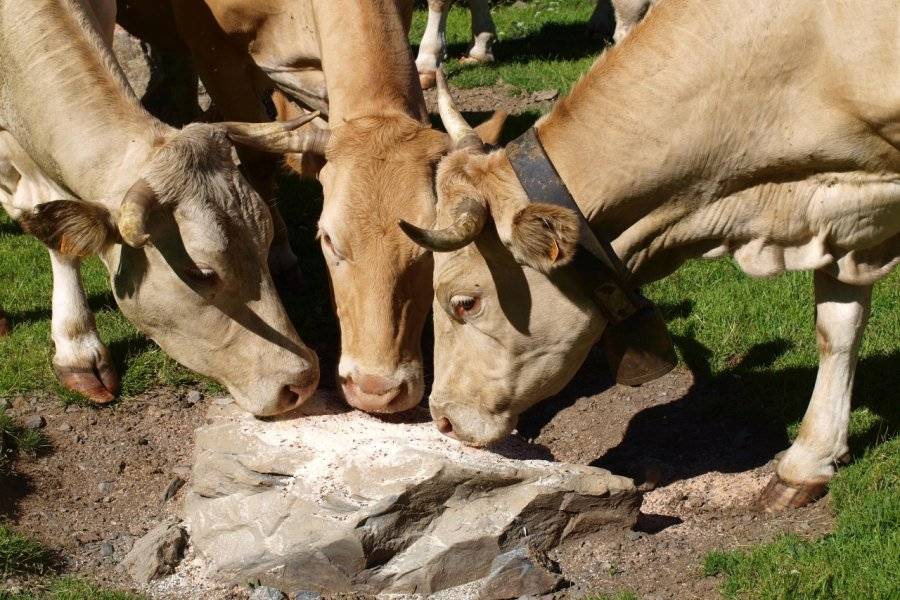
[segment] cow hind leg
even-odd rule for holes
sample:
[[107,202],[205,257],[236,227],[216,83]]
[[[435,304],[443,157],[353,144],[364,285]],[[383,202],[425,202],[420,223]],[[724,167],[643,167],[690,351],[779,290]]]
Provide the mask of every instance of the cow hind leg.
[[462,58],[462,62],[479,63],[494,61],[493,46],[496,39],[496,29],[490,14],[489,0],[469,0],[469,4],[472,22],[472,36],[473,42],[467,57]]
[[119,391],[120,383],[108,350],[99,337],[93,315],[90,311],[80,277],[80,260],[64,256],[50,249],[53,277],[52,314],[51,333],[55,348],[53,366],[61,385],[88,398],[99,405],[111,402]]
[[848,451],[847,439],[851,397],[860,344],[870,311],[871,286],[854,286],[842,283],[821,272],[815,272],[815,282],[817,339],[819,351],[819,367],[813,394],[796,439],[777,465],[776,472],[759,498],[759,506],[769,511],[802,506],[814,501],[823,495],[838,463],[844,461]]
[[446,44],[445,37],[447,16],[452,0],[429,0],[427,21],[425,30],[419,46],[418,54],[415,62],[419,76],[422,89],[428,89],[434,86],[436,82],[436,71],[440,66],[446,54]]

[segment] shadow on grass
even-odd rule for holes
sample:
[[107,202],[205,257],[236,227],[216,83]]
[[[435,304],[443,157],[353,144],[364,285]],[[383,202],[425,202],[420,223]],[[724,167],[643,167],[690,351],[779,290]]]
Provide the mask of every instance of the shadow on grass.
[[8,220],[4,219],[0,221],[0,235],[25,235],[19,226],[15,223]]
[[[817,367],[771,368],[775,361],[793,346],[788,340],[778,339],[757,345],[721,373],[714,376],[709,363],[713,352],[689,335],[674,339],[681,355],[694,375],[694,383],[685,395],[641,410],[631,417],[621,442],[590,463],[642,481],[649,464],[659,468],[663,485],[709,472],[743,472],[765,464],[790,444],[787,428],[803,418],[817,374]],[[851,454],[857,459],[868,448],[900,432],[900,409],[895,400],[900,381],[900,351],[887,355],[870,356],[860,361],[857,371],[853,408],[865,407],[878,418],[850,437]],[[614,384],[605,364],[602,348],[594,348],[574,380],[554,399],[530,410],[519,429],[527,437],[534,437],[559,412],[585,396],[601,393]],[[660,306],[668,319],[691,310],[689,303]]]
[[[494,53],[498,62],[502,64],[528,64],[536,60],[576,60],[589,56],[597,56],[612,39],[592,35],[589,31],[586,19],[584,22],[570,23],[546,23],[536,32],[526,36],[501,39],[494,44]],[[446,54],[450,57],[460,57],[467,54],[471,45],[471,40],[464,43],[449,43]],[[418,44],[412,48],[418,55]]]

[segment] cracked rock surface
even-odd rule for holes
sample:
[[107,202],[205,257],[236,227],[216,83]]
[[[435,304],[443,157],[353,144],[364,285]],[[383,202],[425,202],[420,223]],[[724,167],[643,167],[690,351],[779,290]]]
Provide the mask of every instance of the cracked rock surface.
[[261,421],[232,405],[212,405],[205,425],[197,430],[192,485],[185,502],[185,519],[195,550],[205,557],[216,574],[226,581],[259,581],[288,593],[295,591],[429,594],[488,576],[495,557],[526,547],[542,553],[567,540],[603,531],[616,538],[636,520],[641,497],[630,480],[597,468],[535,459],[547,453],[513,437],[490,451],[468,448],[439,434],[424,409],[395,418],[378,418],[348,409],[336,401],[319,395],[292,420]]

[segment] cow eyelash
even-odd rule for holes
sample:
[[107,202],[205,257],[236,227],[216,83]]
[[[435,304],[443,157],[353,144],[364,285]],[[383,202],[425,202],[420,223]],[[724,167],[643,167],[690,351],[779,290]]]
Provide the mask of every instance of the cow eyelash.
[[457,320],[462,321],[476,317],[481,313],[482,305],[482,301],[480,295],[457,294],[451,297],[449,303],[451,315]]
[[214,283],[218,280],[218,276],[215,270],[207,265],[197,264],[189,267],[184,270],[185,274],[192,280],[199,283],[208,284]]

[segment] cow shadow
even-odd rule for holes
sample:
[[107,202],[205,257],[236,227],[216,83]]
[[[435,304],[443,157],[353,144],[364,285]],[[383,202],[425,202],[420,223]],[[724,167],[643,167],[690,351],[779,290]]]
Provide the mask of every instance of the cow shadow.
[[[586,18],[583,22],[569,23],[546,23],[537,31],[531,34],[519,37],[503,36],[495,42],[493,50],[499,64],[528,64],[535,60],[576,60],[589,56],[597,56],[611,41],[611,34],[598,36],[591,34]],[[463,42],[452,42],[447,45],[447,55],[456,58],[466,55],[471,45],[471,40]],[[413,47],[415,53],[419,53],[417,43]]]
[[[713,375],[710,362],[713,352],[689,334],[674,338],[679,353],[693,374],[693,383],[684,395],[641,409],[631,417],[620,442],[595,458],[590,464],[632,477],[640,484],[651,471],[655,481],[662,485],[711,472],[737,473],[753,469],[766,464],[780,451],[790,446],[787,429],[803,418],[817,374],[816,367],[773,368],[775,361],[792,347],[784,338],[758,344],[718,375]],[[900,408],[896,402],[896,390],[900,384],[900,351],[885,355],[868,356],[858,363],[853,408],[866,407],[874,416],[870,425],[852,428],[849,442],[853,459],[859,457],[872,445],[900,433]],[[585,396],[602,393],[614,384],[605,366],[601,349],[595,348],[576,377],[558,397],[534,408],[523,416],[520,429],[526,437],[536,436],[558,413]],[[664,313],[676,307],[663,305]],[[598,421],[604,421],[604,415],[597,414]]]
[[[28,325],[51,319],[52,315],[52,310],[51,305],[48,304],[22,311],[8,310],[8,316],[13,327],[21,325]],[[116,310],[118,309],[113,295],[111,291],[92,294],[88,296],[88,305],[91,312],[95,314],[99,311],[105,309]],[[49,302],[50,298],[48,293],[47,299]]]

